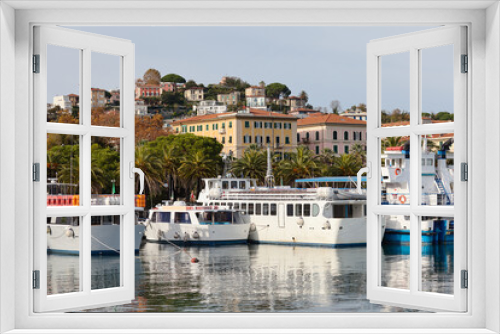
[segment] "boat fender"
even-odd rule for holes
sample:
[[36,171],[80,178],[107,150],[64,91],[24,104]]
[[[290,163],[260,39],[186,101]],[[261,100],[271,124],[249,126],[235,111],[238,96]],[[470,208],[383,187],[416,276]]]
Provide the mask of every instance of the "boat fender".
[[401,174],[401,169],[400,168],[396,168],[395,173],[396,177],[397,176]]
[[399,195],[399,200],[401,204],[405,204],[407,200],[405,196],[406,195],[401,195],[400,197]]
[[176,231],[174,234],[174,238],[177,239],[181,238],[180,237],[180,236]]
[[199,237],[199,235],[197,231],[194,231],[192,235],[194,239],[198,239]]
[[304,224],[304,219],[301,217],[299,217],[297,221],[297,225],[299,226],[303,226]]
[[47,234],[52,235],[51,227],[49,226],[47,226]]
[[253,223],[251,223],[249,228],[250,232],[252,232],[256,231],[256,225]]
[[162,234],[161,230],[157,230],[157,237],[159,240],[162,239]]
[[329,221],[327,221],[329,220],[325,221],[323,225],[323,229],[331,230],[329,229],[331,229],[331,225]]
[[68,228],[65,233],[67,237],[72,238],[70,237],[74,238],[75,234],[73,229],[72,228]]
[[189,237],[188,233],[186,232],[185,232],[183,241],[186,242],[187,242],[187,241]]

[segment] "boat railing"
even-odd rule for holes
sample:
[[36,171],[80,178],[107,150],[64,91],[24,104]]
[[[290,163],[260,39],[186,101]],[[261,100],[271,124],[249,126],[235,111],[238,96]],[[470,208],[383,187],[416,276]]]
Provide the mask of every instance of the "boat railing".
[[234,192],[224,193],[220,196],[222,200],[268,200],[316,200],[318,199],[316,190],[313,192],[306,191],[302,192]]

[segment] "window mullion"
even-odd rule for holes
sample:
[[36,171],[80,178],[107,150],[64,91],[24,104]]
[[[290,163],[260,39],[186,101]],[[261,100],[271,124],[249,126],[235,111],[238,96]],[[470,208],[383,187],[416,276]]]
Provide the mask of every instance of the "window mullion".
[[[91,134],[88,130],[82,137],[80,149],[81,174],[80,175],[80,195],[83,200],[83,205],[90,209],[91,201]],[[90,212],[83,216],[81,228],[82,232],[81,245],[81,267],[82,291],[90,293],[91,289],[91,219]],[[83,60],[81,65],[82,71],[82,82],[80,106],[81,110],[80,115],[82,119],[82,124],[89,130],[91,125],[91,50],[87,48],[83,50]]]
[[[413,128],[419,124],[419,95],[420,87],[419,68],[418,49],[410,48],[410,103],[409,107],[410,115],[410,202],[410,208],[413,213],[420,201],[420,180],[419,176],[420,166],[419,139],[418,135],[414,133]],[[419,237],[421,234],[419,224],[419,217],[414,214],[410,214],[410,290],[412,294],[418,292],[419,286],[420,266],[420,256]]]

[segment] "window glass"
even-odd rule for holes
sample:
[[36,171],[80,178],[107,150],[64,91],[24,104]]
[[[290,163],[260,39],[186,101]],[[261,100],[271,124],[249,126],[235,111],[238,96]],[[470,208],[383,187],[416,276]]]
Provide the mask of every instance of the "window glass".
[[293,204],[287,204],[287,215],[288,217],[292,217],[294,215]]
[[[101,126],[116,127],[120,127],[120,92],[121,86],[120,82],[121,78],[121,57],[118,56],[92,52],[92,59],[91,63],[92,69],[91,81],[92,79],[91,98],[91,109],[92,113],[91,124]],[[156,95],[153,99],[160,99]]]
[[246,184],[245,181],[239,181],[239,189],[245,189],[246,188],[245,185]]
[[295,216],[300,216],[298,217],[302,216],[302,205],[300,204],[296,204],[295,207]]
[[248,206],[248,213],[249,215],[253,215],[254,213],[254,205],[253,203],[249,203]]
[[155,215],[155,219],[154,221],[158,223],[170,223],[170,212],[156,212]]
[[187,224],[191,223],[190,216],[188,212],[176,212],[174,215],[174,223],[178,223]]
[[258,202],[255,206],[255,214],[257,215],[261,215],[262,211],[261,210],[261,204],[259,203]]
[[303,207],[303,212],[305,217],[309,217],[311,214],[311,205],[309,204],[304,204]]
[[318,216],[320,212],[320,208],[318,204],[313,204],[312,207],[312,213],[313,217],[317,217]]
[[238,188],[237,181],[231,181],[231,189],[236,189]]
[[[277,205],[275,204],[271,204],[270,207],[270,213],[272,216],[276,216],[277,212]],[[293,208],[292,209],[293,211]]]
[[265,215],[269,215],[269,204],[263,204],[262,210],[262,214]]

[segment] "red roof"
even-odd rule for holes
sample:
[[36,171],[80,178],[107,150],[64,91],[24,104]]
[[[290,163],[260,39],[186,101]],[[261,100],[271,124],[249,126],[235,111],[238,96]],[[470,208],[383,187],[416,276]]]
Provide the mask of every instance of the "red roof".
[[297,124],[299,127],[302,126],[321,124],[338,124],[359,125],[366,125],[366,121],[359,120],[355,120],[347,117],[340,116],[336,114],[331,114],[318,113],[312,114],[307,118],[299,119]]
[[67,96],[74,96],[78,97],[80,95],[74,94],[70,94]]
[[233,115],[236,116],[244,116],[251,115],[255,117],[277,117],[284,118],[297,119],[294,116],[275,112],[271,112],[264,110],[250,108],[250,113],[239,113],[233,112],[212,114],[202,115],[174,121],[172,124],[173,126],[180,125],[185,123],[189,123],[207,120],[216,119],[225,116]]

